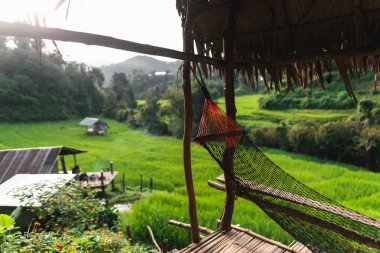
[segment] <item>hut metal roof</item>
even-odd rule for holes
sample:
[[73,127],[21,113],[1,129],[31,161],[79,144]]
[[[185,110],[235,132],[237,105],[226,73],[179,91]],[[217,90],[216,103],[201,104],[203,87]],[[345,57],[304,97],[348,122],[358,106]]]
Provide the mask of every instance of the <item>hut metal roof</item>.
[[96,118],[87,117],[83,119],[79,124],[79,125],[84,126],[92,126],[97,122],[100,120],[97,118]]
[[0,183],[4,182],[13,176],[17,174],[23,173],[36,174],[43,174],[58,173],[57,167],[55,166],[57,158],[60,155],[78,154],[86,151],[69,148],[61,146],[55,147],[48,147],[30,148],[16,149],[4,150],[0,150]]

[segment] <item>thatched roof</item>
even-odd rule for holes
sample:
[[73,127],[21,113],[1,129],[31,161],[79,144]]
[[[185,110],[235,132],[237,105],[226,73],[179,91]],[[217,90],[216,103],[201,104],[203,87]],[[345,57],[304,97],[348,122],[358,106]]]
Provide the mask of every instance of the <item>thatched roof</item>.
[[[201,54],[219,59],[223,58],[223,44],[222,39],[229,24],[233,24],[235,39],[234,59],[236,68],[242,70],[248,79],[255,84],[257,83],[256,73],[270,78],[278,89],[283,74],[287,74],[287,82],[290,89],[295,83],[305,87],[311,77],[315,74],[320,80],[323,72],[330,71],[332,62],[329,60],[334,60],[348,90],[352,94],[346,71],[359,74],[370,66],[377,74],[379,65],[380,43],[380,1],[372,0],[230,0],[195,0],[196,4],[194,17],[193,36],[197,50]],[[184,21],[186,17],[187,0],[177,0],[177,8]]]

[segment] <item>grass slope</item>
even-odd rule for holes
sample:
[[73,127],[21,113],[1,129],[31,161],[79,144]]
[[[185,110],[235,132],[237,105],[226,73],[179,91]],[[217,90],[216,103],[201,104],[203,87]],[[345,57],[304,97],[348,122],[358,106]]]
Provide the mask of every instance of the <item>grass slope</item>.
[[[248,128],[272,125],[276,125],[282,122],[286,122],[292,124],[308,119],[312,119],[318,122],[323,123],[330,121],[337,120],[345,118],[354,113],[354,110],[313,110],[309,109],[299,110],[267,110],[259,109],[258,102],[259,98],[264,95],[244,95],[242,96],[237,96],[235,99],[237,109],[237,118],[238,122]],[[224,98],[217,99],[219,105],[223,108],[224,106]]]
[[[77,157],[82,168],[86,170],[98,170],[107,166],[109,159],[113,161],[116,170],[126,172],[127,186],[138,186],[141,173],[148,187],[148,176],[153,176],[155,192],[136,204],[132,212],[123,215],[123,222],[132,224],[135,236],[148,240],[146,225],[151,225],[159,242],[167,237],[172,246],[182,247],[189,239],[189,232],[167,225],[168,219],[173,219],[188,222],[187,199],[182,164],[182,141],[171,137],[157,137],[148,135],[140,131],[131,130],[125,125],[112,120],[107,120],[111,127],[110,135],[102,137],[85,135],[82,128],[78,126],[79,119],[62,122],[50,122],[27,124],[0,124],[0,149],[59,145],[63,145],[90,151]],[[374,217],[380,218],[380,175],[366,171],[358,167],[329,162],[324,162],[310,157],[277,150],[267,149],[263,151],[282,168],[306,184],[329,197],[353,209]],[[223,206],[224,194],[208,187],[207,180],[213,179],[223,172],[204,149],[193,144],[192,148],[193,154],[193,171],[200,225],[215,228],[215,222],[220,216]],[[249,228],[277,240],[290,243],[291,238],[254,205],[242,199],[238,199],[233,222]]]

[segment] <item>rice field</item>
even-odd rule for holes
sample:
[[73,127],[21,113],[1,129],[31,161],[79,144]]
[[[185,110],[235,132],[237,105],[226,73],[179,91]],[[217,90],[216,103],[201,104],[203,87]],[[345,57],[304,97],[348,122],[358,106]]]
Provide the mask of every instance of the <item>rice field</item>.
[[[301,110],[296,109],[288,110],[267,110],[259,109],[259,105],[258,100],[264,95],[244,95],[242,96],[237,96],[235,99],[237,110],[237,121],[241,124],[248,128],[257,127],[262,127],[272,125],[278,125],[282,123],[293,124],[305,120],[314,120],[320,123],[324,123],[330,121],[339,120],[348,117],[354,113],[355,109],[349,110],[316,110],[307,109]],[[222,98],[217,100],[219,105],[223,108],[224,106],[224,99]]]
[[[134,235],[141,240],[150,241],[146,228],[147,224],[151,226],[158,241],[168,238],[171,246],[181,247],[189,242],[189,232],[166,224],[170,218],[188,223],[187,199],[182,164],[182,141],[171,137],[162,137],[152,136],[140,131],[130,129],[125,125],[112,120],[107,120],[111,128],[108,136],[90,136],[85,134],[85,130],[78,125],[80,118],[67,121],[20,124],[0,124],[0,149],[13,148],[61,145],[88,150],[86,154],[78,155],[77,159],[83,170],[98,170],[107,166],[111,159],[114,163],[115,170],[126,173],[126,181],[128,186],[133,188],[139,185],[140,175],[143,175],[145,187],[148,187],[148,180],[151,175],[154,180],[154,190],[152,194],[146,193],[147,197],[135,204],[131,212],[122,214],[122,223],[131,224]],[[331,198],[355,210],[380,219],[380,174],[372,173],[358,167],[327,161],[318,160],[311,157],[277,150],[265,149],[264,152],[282,168],[309,186]],[[193,143],[192,148],[193,172],[200,225],[214,228],[223,208],[224,194],[207,186],[207,180],[216,178],[222,171],[204,149]],[[288,243],[293,239],[272,221],[260,210],[253,204],[239,198],[236,202],[235,214],[233,222],[253,230],[276,240]],[[73,162],[68,159],[67,163],[69,167]]]

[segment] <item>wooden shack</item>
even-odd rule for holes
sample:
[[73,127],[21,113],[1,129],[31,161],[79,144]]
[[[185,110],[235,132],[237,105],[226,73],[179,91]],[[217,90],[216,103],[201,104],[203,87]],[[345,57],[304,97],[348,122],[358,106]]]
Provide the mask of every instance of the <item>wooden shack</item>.
[[50,174],[59,173],[58,164],[60,160],[63,173],[67,173],[66,165],[64,157],[68,155],[74,155],[74,164],[76,164],[76,155],[87,151],[61,146],[56,146],[54,147],[46,147],[28,148],[16,149],[0,150],[0,184],[17,174]]
[[92,135],[106,135],[108,131],[110,128],[108,124],[104,121],[95,118],[85,117],[78,125],[85,126],[86,130],[86,133]]

